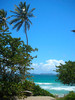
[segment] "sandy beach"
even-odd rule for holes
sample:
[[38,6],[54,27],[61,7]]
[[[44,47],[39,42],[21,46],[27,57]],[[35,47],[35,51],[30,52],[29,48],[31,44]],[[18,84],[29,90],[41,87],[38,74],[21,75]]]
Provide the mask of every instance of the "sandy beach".
[[57,100],[55,98],[48,96],[32,96],[28,97],[24,99],[18,99],[21,100]]

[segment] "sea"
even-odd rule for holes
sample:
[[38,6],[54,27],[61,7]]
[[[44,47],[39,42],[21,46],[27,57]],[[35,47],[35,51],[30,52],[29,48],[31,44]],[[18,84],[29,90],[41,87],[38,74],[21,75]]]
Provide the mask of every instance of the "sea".
[[32,78],[36,85],[38,85],[43,89],[44,89],[55,95],[59,95],[57,96],[62,97],[67,94],[71,91],[75,91],[75,86],[70,86],[62,84],[59,80],[58,82],[57,79],[58,79],[56,75],[46,74],[32,74],[33,77]]

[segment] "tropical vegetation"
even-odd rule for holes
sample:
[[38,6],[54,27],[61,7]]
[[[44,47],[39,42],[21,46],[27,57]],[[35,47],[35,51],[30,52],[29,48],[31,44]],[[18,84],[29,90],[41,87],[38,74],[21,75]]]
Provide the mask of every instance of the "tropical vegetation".
[[7,17],[7,13],[8,12],[4,11],[4,9],[1,9],[0,12],[0,27],[1,25],[0,29],[1,27],[6,28],[4,27],[8,28],[8,24],[7,26],[8,21],[7,20],[11,17]]
[[10,96],[19,95],[22,90],[22,86],[21,86],[24,81],[28,78],[30,78],[29,71],[29,70],[34,69],[30,67],[32,59],[36,57],[32,57],[31,54],[32,50],[33,52],[37,50],[38,49],[33,49],[32,47],[28,45],[28,46],[24,44],[23,40],[22,42],[20,38],[12,38],[9,32],[1,32],[0,35],[0,97],[5,98]]
[[75,100],[75,92],[71,91],[70,93],[63,97],[57,98],[57,100]]
[[47,96],[56,97],[54,95],[47,91],[43,89],[41,89],[39,85],[35,85],[35,83],[30,81],[27,81],[27,80],[23,83],[22,87],[25,91],[26,90],[32,91],[34,97],[35,96]]
[[[58,66],[56,66],[56,70],[58,79],[61,83],[73,86],[75,86],[75,62],[73,61],[67,61],[69,62],[65,62],[65,64],[61,64]],[[57,98],[57,100],[75,100],[75,92],[71,91],[72,92],[68,92],[70,93],[65,96],[60,98]]]
[[14,17],[13,21],[12,19],[10,23],[10,24],[14,24],[13,29],[16,28],[18,32],[19,30],[22,26],[23,25],[24,26],[24,30],[26,37],[27,41],[27,45],[28,45],[28,41],[27,30],[31,29],[30,28],[30,24],[32,24],[31,20],[30,19],[31,17],[35,17],[34,16],[32,12],[36,9],[34,8],[30,10],[29,11],[30,4],[26,5],[26,2],[22,3],[21,1],[19,5],[20,6],[16,6],[15,4],[15,11],[10,11],[14,14],[10,17]]
[[34,84],[35,83],[29,80],[31,80],[31,76],[29,72],[29,71],[33,69],[32,67],[31,69],[32,60],[38,56],[34,56],[34,58],[31,53],[36,51],[38,50],[37,48],[33,49],[29,44],[28,46],[27,28],[28,29],[30,28],[30,24],[32,24],[32,23],[29,18],[35,16],[32,13],[32,11],[36,8],[34,8],[28,12],[29,8],[30,5],[26,5],[26,2],[22,3],[21,1],[18,8],[18,6],[14,6],[16,7],[15,12],[14,11],[10,11],[16,14],[11,16],[14,17],[16,17],[9,23],[11,24],[16,23],[13,28],[17,28],[17,32],[19,30],[23,23],[27,40],[27,45],[20,39],[22,38],[14,38],[10,35],[13,33],[9,32],[9,30],[8,19],[12,17],[10,16],[11,17],[7,17],[7,12],[3,9],[0,10],[0,99],[3,100],[14,100],[15,98],[15,96],[20,96],[24,97],[28,95],[23,91],[27,90],[31,91],[33,95],[38,95],[51,96],[53,97],[53,95],[47,91],[42,89],[38,86]]
[[62,82],[64,84],[71,85],[75,85],[75,62],[71,61],[67,61],[69,62],[65,62],[65,64],[61,64],[58,66],[55,67],[57,68],[56,71],[58,74],[57,73],[58,81],[59,79],[61,83]]

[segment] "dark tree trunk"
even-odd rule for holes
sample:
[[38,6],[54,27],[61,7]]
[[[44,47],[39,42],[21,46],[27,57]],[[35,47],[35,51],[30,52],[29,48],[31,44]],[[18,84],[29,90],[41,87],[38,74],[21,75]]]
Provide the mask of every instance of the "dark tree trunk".
[[25,32],[26,36],[27,44],[28,46],[28,39],[27,32]]

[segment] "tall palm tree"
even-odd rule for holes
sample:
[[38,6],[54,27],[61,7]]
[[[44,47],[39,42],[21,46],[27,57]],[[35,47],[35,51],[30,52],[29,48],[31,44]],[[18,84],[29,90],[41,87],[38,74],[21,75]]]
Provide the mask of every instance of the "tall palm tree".
[[15,14],[11,16],[16,18],[12,19],[14,20],[11,20],[10,24],[13,24],[14,23],[13,29],[16,28],[18,32],[19,30],[20,29],[22,25],[24,25],[24,29],[26,37],[27,43],[28,46],[28,39],[27,32],[27,28],[29,31],[30,27],[30,23],[31,25],[32,23],[29,18],[31,17],[35,17],[34,16],[32,12],[36,9],[34,8],[29,11],[30,4],[26,5],[26,2],[22,3],[21,1],[19,5],[20,6],[16,6],[15,4],[15,11],[10,11]]
[[9,17],[7,17],[7,12],[5,11],[3,10],[5,9],[1,9],[0,12],[0,27],[3,27],[3,30],[8,29],[8,27],[7,23],[8,23],[7,19],[11,18]]

